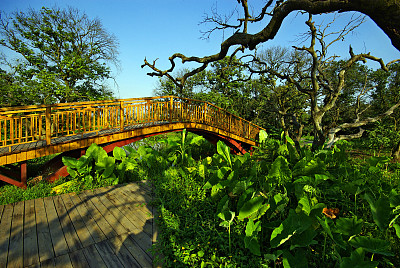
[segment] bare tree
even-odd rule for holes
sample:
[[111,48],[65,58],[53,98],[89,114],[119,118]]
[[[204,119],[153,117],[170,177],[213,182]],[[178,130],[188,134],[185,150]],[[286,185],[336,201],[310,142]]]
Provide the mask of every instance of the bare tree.
[[[178,86],[182,87],[187,78],[205,69],[211,63],[222,59],[227,55],[230,48],[235,48],[233,55],[240,51],[247,49],[253,50],[258,45],[274,38],[281,26],[284,19],[293,11],[305,11],[311,14],[316,14],[327,13],[336,11],[340,12],[357,11],[370,17],[386,34],[391,40],[393,45],[400,51],[400,2],[391,0],[269,0],[262,8],[258,15],[251,15],[248,4],[248,0],[237,0],[242,10],[243,16],[237,20],[237,24],[229,24],[227,19],[216,16],[209,17],[207,20],[217,25],[209,32],[220,29],[236,29],[234,34],[221,43],[221,48],[219,52],[213,55],[201,57],[192,56],[188,57],[180,53],[176,53],[169,58],[171,66],[168,70],[161,70],[156,67],[156,62],[149,63],[146,59],[142,67],[147,66],[153,70],[147,75],[154,76],[168,76]],[[201,64],[199,67],[185,74],[181,77],[175,78],[170,75],[175,67],[175,59],[180,59],[182,63],[189,62],[195,62]],[[248,33],[248,27],[249,23],[263,23],[269,19],[264,28],[257,33]]]
[[[328,74],[330,62],[337,56],[328,56],[328,48],[337,41],[342,39],[356,27],[364,21],[361,17],[357,17],[352,20],[340,31],[334,33],[333,41],[327,42],[326,37],[332,35],[328,31],[330,24],[324,27],[320,26],[317,27],[312,20],[312,15],[309,13],[309,18],[306,23],[310,30],[310,46],[294,47],[297,51],[308,54],[310,64],[305,64],[304,59],[295,59],[288,61],[278,59],[266,62],[264,57],[254,57],[250,64],[246,64],[251,72],[260,74],[267,73],[277,77],[289,84],[293,85],[301,92],[307,95],[310,101],[310,107],[311,119],[314,131],[314,137],[313,148],[315,149],[325,143],[326,139],[326,132],[323,123],[323,119],[327,112],[334,108],[345,86],[346,76],[351,67],[360,61],[364,62],[370,60],[378,62],[383,70],[388,71],[388,65],[393,63],[393,61],[386,66],[382,59],[374,57],[369,54],[355,54],[350,46],[349,53],[350,57],[336,73],[336,81],[332,81]],[[362,118],[362,114],[366,110],[361,108],[361,97],[373,88],[366,85],[362,88],[357,97],[354,122],[341,124],[328,130],[328,146],[333,145],[337,140],[361,137],[364,131],[361,126],[377,121],[388,115],[392,114],[395,109],[400,106],[399,102],[383,113],[371,118]],[[338,135],[338,132],[350,128],[359,128],[359,132],[355,134],[342,135]],[[263,68],[253,68],[254,63],[259,66],[263,66]]]

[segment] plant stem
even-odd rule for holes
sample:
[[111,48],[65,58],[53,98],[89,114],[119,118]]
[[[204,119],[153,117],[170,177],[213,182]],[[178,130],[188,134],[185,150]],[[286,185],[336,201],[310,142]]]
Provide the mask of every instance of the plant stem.
[[229,246],[229,252],[231,255],[231,239],[230,232],[231,234],[230,229],[230,225],[231,225],[229,222],[228,228],[228,232]]
[[324,233],[325,238],[324,241],[323,250],[323,254],[322,255],[324,261],[325,259],[326,245],[327,235],[328,234]]

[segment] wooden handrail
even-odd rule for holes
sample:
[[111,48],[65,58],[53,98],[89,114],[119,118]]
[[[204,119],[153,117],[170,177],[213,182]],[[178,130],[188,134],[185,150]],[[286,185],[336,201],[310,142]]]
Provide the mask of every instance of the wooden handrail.
[[0,148],[39,141],[46,141],[46,145],[50,145],[54,138],[65,137],[108,129],[123,132],[126,127],[144,123],[177,122],[189,122],[206,124],[229,132],[243,138],[254,140],[256,135],[262,128],[211,103],[203,101],[172,96],[162,96],[160,97],[153,97],[95,101],[26,106],[0,108]]

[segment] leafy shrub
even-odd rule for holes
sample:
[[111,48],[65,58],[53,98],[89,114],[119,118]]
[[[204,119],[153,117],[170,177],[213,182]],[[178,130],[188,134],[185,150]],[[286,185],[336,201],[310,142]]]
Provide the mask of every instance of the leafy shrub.
[[[230,149],[220,141],[217,145],[217,154],[187,166],[171,167],[155,180],[161,211],[160,221],[162,242],[158,249],[164,253],[166,267],[188,266],[219,266],[234,267],[271,265],[289,267],[307,266],[322,267],[348,267],[352,266],[369,267],[399,265],[400,260],[394,253],[399,251],[400,225],[400,194],[398,180],[387,180],[388,175],[383,169],[386,159],[371,158],[365,166],[353,166],[349,164],[345,150],[346,144],[339,144],[331,150],[310,151],[306,146],[297,153],[292,140],[282,135],[280,140],[273,140],[264,135],[262,143],[252,155],[234,156],[230,154]],[[193,186],[198,195],[194,198]],[[338,212],[328,214],[329,210]],[[194,238],[191,233],[197,234]]]

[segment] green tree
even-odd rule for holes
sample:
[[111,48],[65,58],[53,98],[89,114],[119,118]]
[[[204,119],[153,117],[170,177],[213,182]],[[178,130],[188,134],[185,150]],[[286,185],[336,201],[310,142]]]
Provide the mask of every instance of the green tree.
[[[373,113],[381,113],[385,110],[400,102],[400,63],[395,63],[390,66],[388,73],[381,70],[377,70],[372,74],[374,82],[377,85],[371,95],[372,98],[370,111]],[[383,119],[373,132],[374,136],[373,135],[374,140],[379,141],[381,147],[392,148],[392,155],[395,159],[400,160],[400,111],[398,108],[390,115]],[[382,142],[386,140],[387,142]]]
[[[61,9],[56,7],[52,8],[44,7],[40,10],[30,9],[26,12],[16,12],[8,17],[1,13],[0,28],[0,45],[14,52],[18,56],[14,61],[3,56],[2,63],[7,63],[8,74],[13,77],[9,90],[11,102],[1,102],[2,107],[19,101],[19,105],[37,103],[37,104],[102,99],[112,97],[112,92],[103,85],[107,79],[112,78],[109,63],[117,65],[118,45],[116,37],[106,31],[102,25],[99,19],[89,19],[87,15],[74,8]],[[20,100],[17,88],[29,88],[29,95]],[[2,84],[8,80],[1,80]]]

